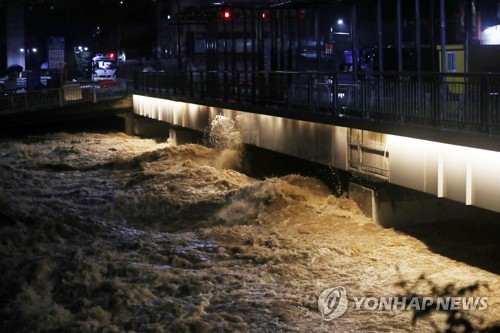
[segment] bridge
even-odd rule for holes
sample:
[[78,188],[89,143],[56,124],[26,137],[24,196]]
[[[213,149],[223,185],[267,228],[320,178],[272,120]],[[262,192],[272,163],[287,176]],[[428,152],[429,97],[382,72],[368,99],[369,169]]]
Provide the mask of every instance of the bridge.
[[123,97],[130,93],[130,83],[125,80],[119,80],[111,85],[102,85],[92,82],[70,82],[59,87],[55,88],[46,88],[29,91],[24,90],[0,91],[0,111],[2,114],[49,109],[57,107],[65,107],[85,103],[94,103]]
[[[135,115],[169,123],[174,132],[183,127],[203,132],[215,116],[221,114],[235,120],[245,143],[351,172],[371,181],[369,188],[352,184],[351,192],[368,215],[387,224],[410,215],[421,220],[435,220],[440,215],[460,217],[465,206],[473,206],[500,213],[500,149],[500,66],[497,61],[500,50],[500,36],[495,35],[498,26],[487,26],[488,7],[475,8],[472,0],[456,3],[443,0],[415,0],[402,6],[402,1],[323,0],[311,1],[292,0],[285,2],[251,2],[216,3],[205,6],[178,6],[168,22],[158,27],[165,38],[165,55],[161,54],[145,68],[122,68],[132,86],[114,90],[95,86],[69,85],[58,89],[0,97],[0,112],[17,115],[31,109],[30,117],[46,107],[72,108],[78,105],[102,105],[132,94],[131,102],[118,105],[118,110],[131,106]],[[397,198],[383,190],[387,183],[404,188]],[[128,131],[141,132],[129,114],[126,122]],[[480,21],[476,11],[482,11],[485,20]],[[342,16],[345,20],[333,20]]]
[[[500,86],[496,83],[500,76],[453,74],[461,79],[450,83],[447,75],[437,74],[424,76],[410,73],[399,76],[389,73],[375,73],[368,77],[345,77],[345,73],[301,72],[220,72],[187,71],[171,72],[135,73],[133,104],[134,114],[167,122],[175,126],[204,131],[216,115],[221,114],[234,119],[238,125],[245,143],[356,173],[380,183],[394,184],[439,198],[447,198],[454,201],[499,212],[500,176],[496,170],[500,164],[499,100]],[[433,219],[442,205],[426,197],[406,199],[407,206],[403,209],[412,212],[426,210],[430,215],[422,218]],[[394,213],[382,206],[392,204],[381,193],[373,193],[372,217],[391,223]],[[431,210],[426,202],[433,202]]]
[[118,115],[124,118],[130,113],[131,103],[131,82],[124,80],[118,80],[115,84],[106,86],[95,83],[82,83],[72,82],[57,88],[45,88],[32,91],[20,90],[0,93],[0,129],[3,134],[16,134],[21,127],[42,125],[57,122],[67,122],[72,120],[96,118],[101,118]]
[[[359,203],[370,201],[365,208],[367,214],[388,225],[418,211],[429,214],[419,218],[433,220],[438,214],[463,214],[455,205],[448,213],[442,213],[444,204],[431,198],[445,198],[499,213],[500,177],[497,172],[500,161],[500,130],[499,115],[500,75],[452,75],[460,80],[451,83],[443,74],[423,75],[408,73],[401,76],[385,73],[357,77],[340,72],[256,72],[204,71],[158,72],[136,72],[133,82],[124,81],[113,87],[73,84],[59,88],[4,96],[0,97],[2,128],[9,128],[16,124],[35,124],[78,117],[118,114],[125,118],[128,133],[141,133],[134,125],[130,110],[136,115],[169,123],[173,129],[186,128],[204,132],[215,116],[220,114],[235,120],[245,143],[361,175],[375,184],[372,188],[351,188],[353,195],[364,193]],[[404,193],[407,198],[398,204],[406,214],[402,217],[394,213],[394,198],[380,190],[380,184],[394,184],[424,194]]]
[[[414,0],[404,1],[324,0],[311,1],[293,0],[282,2],[254,2],[234,1],[230,3],[180,7],[173,13],[171,21],[162,25],[166,52],[175,63],[170,66],[157,66],[157,71],[134,74],[133,113],[182,127],[203,131],[215,115],[222,114],[235,120],[246,143],[345,170],[373,181],[373,187],[366,188],[353,185],[352,196],[360,195],[372,217],[390,224],[390,220],[405,219],[410,215],[421,220],[434,220],[441,215],[452,217],[462,214],[461,207],[474,206],[500,213],[500,177],[496,171],[500,165],[500,80],[498,61],[500,38],[496,21],[487,5],[477,6],[476,1]],[[414,191],[402,191],[397,199],[383,191],[385,183]],[[462,203],[448,211],[444,207],[446,202]],[[406,211],[408,216],[395,216]]]

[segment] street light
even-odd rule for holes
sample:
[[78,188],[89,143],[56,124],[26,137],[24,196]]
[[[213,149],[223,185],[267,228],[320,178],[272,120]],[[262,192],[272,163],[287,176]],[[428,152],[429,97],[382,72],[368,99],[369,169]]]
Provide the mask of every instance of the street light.
[[85,52],[83,51],[88,51],[88,47],[84,46],[77,46],[79,47],[74,47],[74,52],[76,53]]
[[87,46],[77,45],[79,46],[74,46],[74,50],[75,62],[76,65],[75,72],[72,74],[83,77],[84,79],[88,78],[88,74],[90,73],[91,62],[92,58],[91,59],[91,54]]
[[341,18],[338,18],[335,25],[334,23],[330,28],[330,33],[334,35],[346,35],[346,36],[350,34],[349,31],[349,27],[347,23]]
[[24,52],[26,51],[29,56],[30,51],[34,53],[35,53],[37,52],[37,48],[26,48],[26,49],[24,48],[20,48],[20,52]]
[[20,48],[20,52],[26,54],[25,59],[26,67],[28,67],[30,59],[30,53],[35,53],[35,55],[38,51],[37,48],[33,47],[34,48]]

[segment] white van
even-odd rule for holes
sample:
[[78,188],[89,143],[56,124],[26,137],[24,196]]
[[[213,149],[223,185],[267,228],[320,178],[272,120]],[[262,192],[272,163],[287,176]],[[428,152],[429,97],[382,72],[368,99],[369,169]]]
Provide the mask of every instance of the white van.
[[116,58],[112,55],[96,55],[92,60],[92,80],[96,82],[106,80],[115,81],[116,79],[117,62]]

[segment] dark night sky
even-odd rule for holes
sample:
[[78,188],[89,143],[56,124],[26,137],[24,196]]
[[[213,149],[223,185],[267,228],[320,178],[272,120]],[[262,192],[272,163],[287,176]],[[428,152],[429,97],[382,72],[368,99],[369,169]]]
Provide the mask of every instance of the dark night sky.
[[68,48],[78,45],[87,45],[96,52],[100,52],[118,48],[126,48],[138,56],[149,56],[155,39],[155,1],[124,0],[122,5],[119,0],[107,0],[103,1],[87,0],[28,0],[26,11],[26,38],[29,43],[36,44],[44,44],[47,36],[58,36],[65,35]]
[[[156,37],[156,2],[161,0],[122,0],[104,0],[25,0],[26,6],[26,43],[41,48],[45,48],[47,36],[65,36],[67,47],[71,48],[78,45],[86,45],[96,52],[104,52],[117,49],[118,47],[126,49],[130,57],[151,57]],[[497,0],[477,0],[477,7],[481,12],[483,24],[492,24],[498,21]],[[364,22],[374,17],[374,0],[359,1],[358,12],[360,22]],[[384,0],[385,10],[385,20],[395,20],[395,0]],[[404,15],[411,15],[414,6],[407,6],[414,1],[402,0]],[[456,10],[462,0],[446,0],[447,8]],[[431,0],[421,0],[422,15],[426,16]],[[4,7],[7,0],[0,0],[0,7]],[[433,4],[438,5],[439,1],[435,0]],[[452,19],[451,14],[447,19]]]

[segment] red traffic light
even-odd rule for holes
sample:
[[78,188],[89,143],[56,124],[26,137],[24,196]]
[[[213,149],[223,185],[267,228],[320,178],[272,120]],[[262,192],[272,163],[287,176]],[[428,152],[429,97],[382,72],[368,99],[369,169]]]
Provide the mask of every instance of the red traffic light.
[[267,11],[263,11],[261,17],[262,15],[262,19],[264,20],[267,20],[269,16]]
[[228,9],[224,10],[223,14],[223,18],[226,20],[229,20],[231,18],[231,14],[230,10],[226,10]]
[[304,20],[306,17],[306,10],[302,9],[299,10],[298,18],[302,20]]

